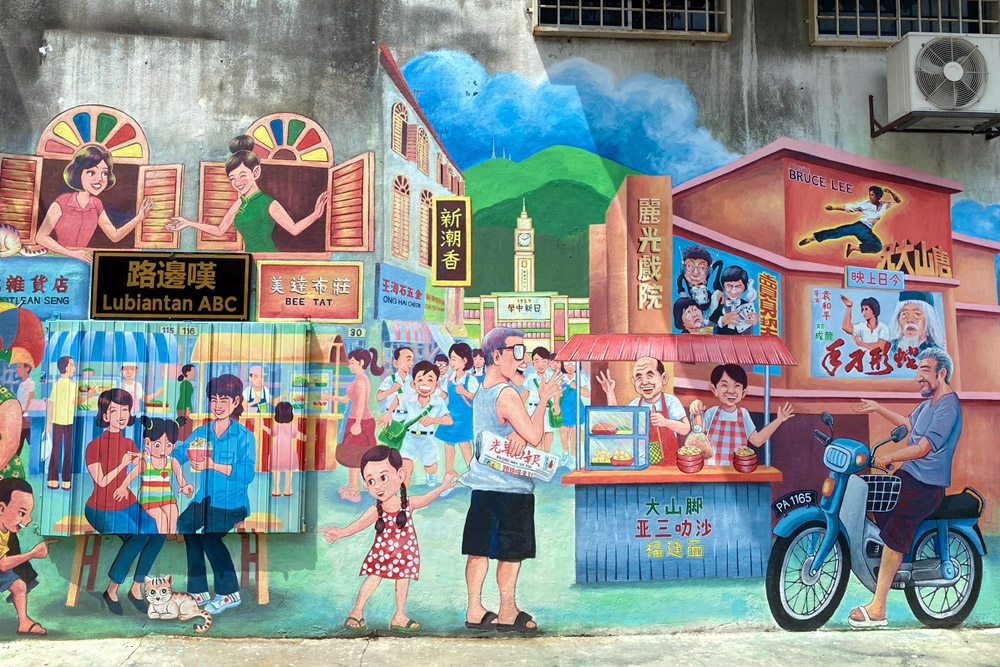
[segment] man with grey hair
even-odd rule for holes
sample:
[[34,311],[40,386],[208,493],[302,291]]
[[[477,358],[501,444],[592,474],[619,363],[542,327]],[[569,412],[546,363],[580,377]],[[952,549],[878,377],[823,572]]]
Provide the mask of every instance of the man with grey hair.
[[905,425],[910,433],[906,446],[889,454],[875,456],[875,467],[886,468],[895,463],[902,463],[896,475],[902,482],[898,502],[885,522],[881,522],[881,536],[884,543],[874,596],[869,604],[851,610],[848,621],[853,628],[886,626],[886,601],[892,582],[905,554],[910,550],[918,525],[940,505],[951,482],[952,460],[962,428],[962,417],[958,397],[950,385],[953,362],[947,352],[939,347],[930,347],[919,353],[916,379],[924,399],[908,417],[894,412],[872,400],[865,399],[851,407],[856,412],[868,414],[877,413],[894,426]]
[[912,348],[919,352],[934,346],[944,347],[945,339],[939,316],[935,308],[932,295],[926,292],[907,290],[900,293],[897,305],[889,323],[889,333],[893,352],[898,349],[906,350]]
[[[486,433],[505,438],[509,443],[509,453],[515,457],[523,453],[526,443],[538,444],[543,438],[546,402],[560,393],[562,373],[539,377],[538,405],[530,415],[517,388],[523,385],[528,358],[521,330],[498,326],[489,331],[483,339],[482,350],[487,365],[483,380],[473,400],[473,457],[462,483],[473,490],[463,532],[462,553],[467,555],[466,578],[468,593],[466,627],[471,629],[526,633],[536,632],[538,628],[531,616],[518,608],[514,597],[521,561],[535,556],[533,478],[515,475],[490,467],[482,458]],[[497,581],[500,594],[499,613],[488,611],[482,603],[482,590],[491,559],[497,561]]]

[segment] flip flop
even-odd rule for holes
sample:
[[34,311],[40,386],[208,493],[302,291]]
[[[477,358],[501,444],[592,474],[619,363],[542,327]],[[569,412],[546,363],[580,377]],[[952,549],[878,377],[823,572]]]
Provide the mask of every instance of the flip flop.
[[855,607],[855,610],[859,610],[864,620],[858,620],[849,615],[848,622],[851,627],[857,629],[866,629],[880,627],[884,627],[888,625],[887,619],[871,619],[867,610],[864,606]]
[[536,633],[539,629],[537,625],[534,627],[528,627],[527,624],[529,621],[533,621],[533,617],[524,611],[520,611],[517,616],[513,624],[501,624],[497,623],[496,628],[498,632],[516,632],[526,634]]
[[[47,636],[47,631],[37,622],[33,622],[31,626],[25,631],[17,630],[16,633],[17,635],[26,636]],[[33,632],[34,628],[38,628],[42,631],[38,632]]]
[[496,621],[498,617],[497,614],[491,611],[486,611],[479,623],[474,623],[467,621],[465,623],[465,627],[469,629],[487,631],[495,630],[497,627]]
[[400,625],[396,625],[390,624],[390,631],[406,633],[412,634],[420,632],[422,629],[417,622],[411,619],[407,621],[406,626]]
[[[364,618],[357,618],[348,616],[345,621],[343,627],[348,630],[355,631],[366,630],[367,628],[366,623]],[[347,623],[353,621],[357,624],[353,626]]]

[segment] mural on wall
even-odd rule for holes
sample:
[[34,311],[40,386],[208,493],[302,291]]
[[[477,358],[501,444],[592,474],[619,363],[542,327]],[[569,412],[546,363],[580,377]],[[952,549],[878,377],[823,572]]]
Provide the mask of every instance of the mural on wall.
[[[989,477],[990,412],[1000,397],[964,349],[960,317],[977,318],[975,287],[955,298],[959,251],[979,261],[996,251],[951,236],[950,181],[810,143],[780,140],[739,166],[750,171],[780,161],[772,223],[784,229],[778,251],[736,239],[730,211],[744,204],[715,195],[738,158],[697,124],[695,97],[684,82],[641,73],[619,80],[605,68],[577,58],[556,64],[539,83],[451,50],[419,54],[400,69],[385,46],[380,47],[371,150],[338,163],[333,150],[348,138],[293,110],[270,111],[249,123],[221,123],[216,155],[186,155],[187,165],[159,165],[136,117],[102,104],[64,109],[42,131],[35,156],[0,155],[0,234],[4,251],[0,312],[0,476],[29,481],[0,486],[0,588],[32,602],[15,631],[77,637],[134,635],[171,628],[151,620],[196,621],[180,631],[233,636],[259,634],[478,633],[631,631],[732,620],[797,630],[833,627],[996,622],[1000,599],[980,582],[994,568],[999,490]],[[117,317],[113,308],[91,321],[90,262],[106,249],[122,253],[126,289],[207,298],[210,254],[253,263],[252,271],[222,280],[251,303],[230,322]],[[660,299],[638,317],[616,257],[633,256],[640,241],[646,275],[664,288]],[[892,572],[901,594],[869,596],[849,578],[875,591],[875,567]],[[669,212],[706,191],[719,218]],[[197,200],[182,198],[184,173],[197,180]],[[996,319],[975,343],[996,343]],[[650,608],[672,610],[651,622]]]

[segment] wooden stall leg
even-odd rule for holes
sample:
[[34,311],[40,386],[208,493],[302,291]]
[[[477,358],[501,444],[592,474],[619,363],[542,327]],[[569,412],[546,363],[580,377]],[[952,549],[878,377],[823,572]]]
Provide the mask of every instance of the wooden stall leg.
[[256,541],[255,576],[254,574],[256,588],[257,602],[261,605],[269,603],[268,563],[267,542],[267,534],[263,533],[255,533]]
[[86,587],[86,592],[93,592],[95,585],[101,547],[101,536],[96,534],[92,534],[88,536],[92,541],[90,553],[84,555],[84,566],[88,567],[89,569]]
[[87,537],[86,535],[79,535],[76,540],[73,563],[70,578],[70,582],[66,602],[66,606],[75,607],[78,602],[80,585],[82,578],[83,561]]
[[241,570],[240,585],[243,590],[249,588],[249,583],[250,579],[249,575],[251,562],[256,561],[256,556],[251,554],[250,545],[250,533],[240,533],[241,545]]

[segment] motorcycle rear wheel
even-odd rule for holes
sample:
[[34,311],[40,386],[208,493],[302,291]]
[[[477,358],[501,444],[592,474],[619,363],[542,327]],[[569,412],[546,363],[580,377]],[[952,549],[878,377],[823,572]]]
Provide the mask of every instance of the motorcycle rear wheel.
[[844,596],[850,572],[850,554],[845,536],[840,534],[833,548],[815,576],[810,573],[813,558],[826,532],[826,524],[819,522],[810,522],[801,526],[788,538],[778,538],[773,545],[766,574],[765,588],[770,610],[780,628],[791,631],[811,631],[822,627],[832,616]]
[[[983,572],[982,559],[969,539],[958,531],[948,530],[948,555],[958,570],[959,580],[955,585],[943,588],[922,587],[911,584],[905,588],[906,599],[915,617],[925,626],[933,628],[952,628],[961,624],[969,615],[977,602],[982,582]],[[938,557],[936,545],[936,531],[928,531],[918,540],[914,555],[914,561]]]

